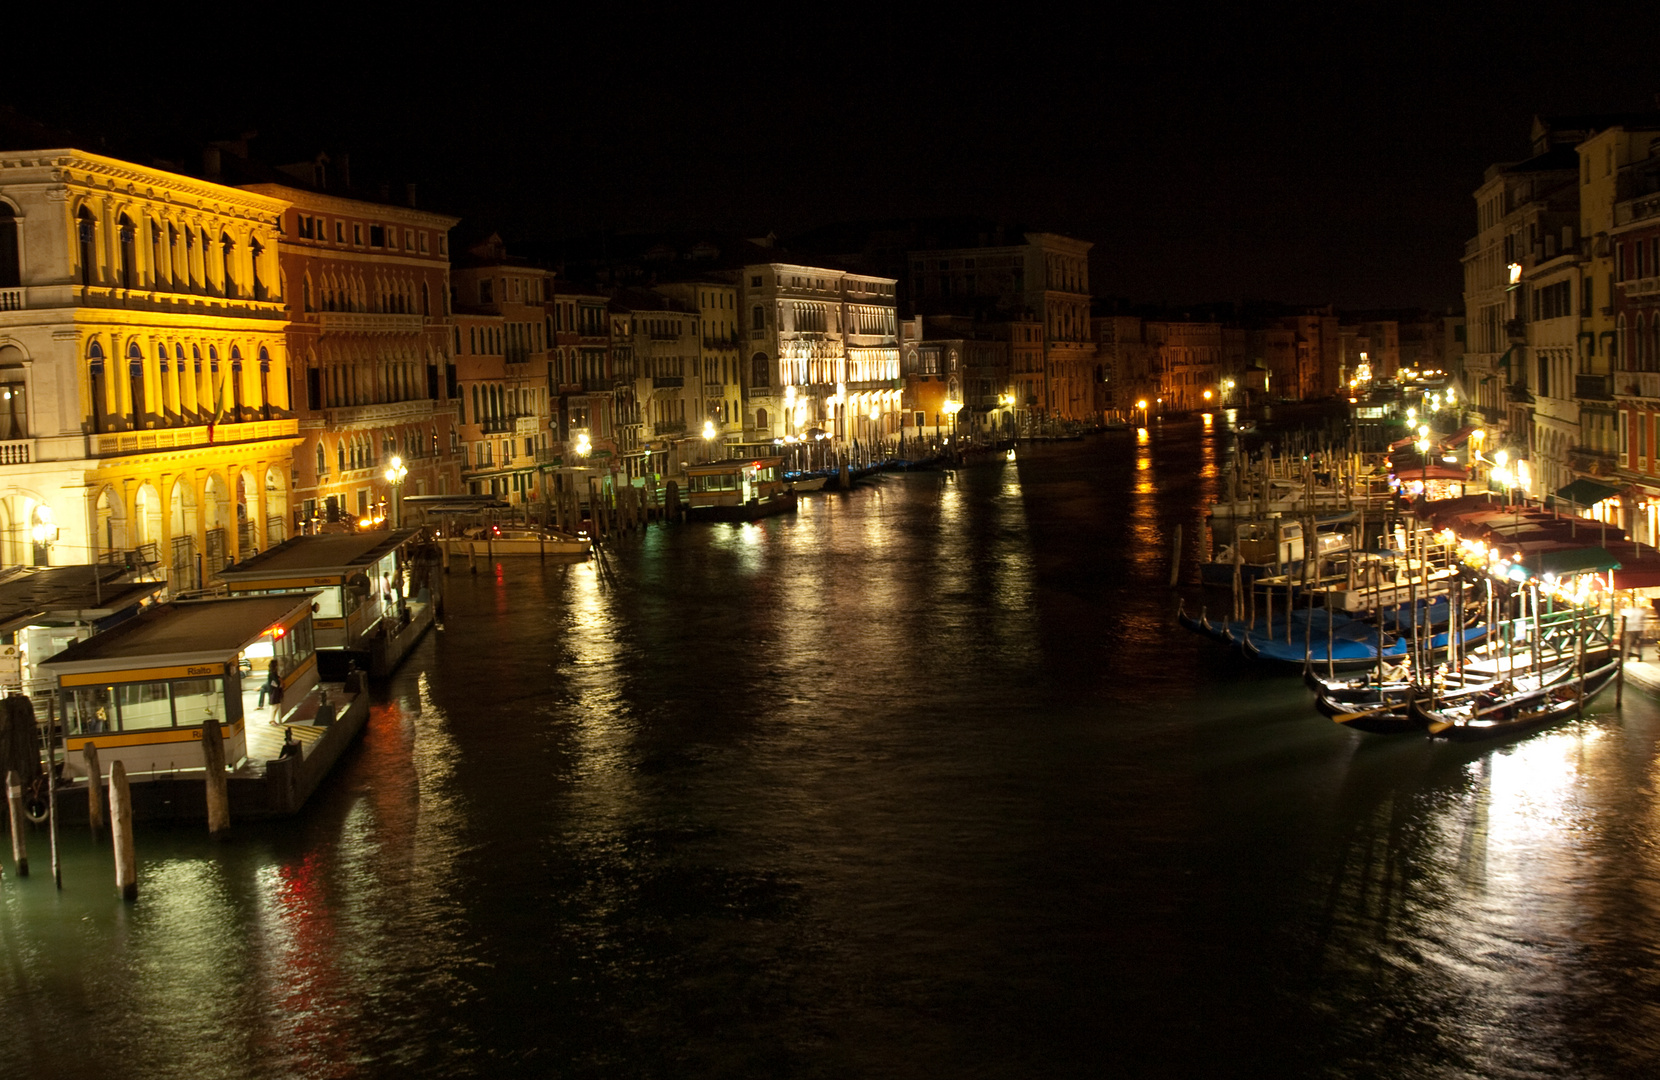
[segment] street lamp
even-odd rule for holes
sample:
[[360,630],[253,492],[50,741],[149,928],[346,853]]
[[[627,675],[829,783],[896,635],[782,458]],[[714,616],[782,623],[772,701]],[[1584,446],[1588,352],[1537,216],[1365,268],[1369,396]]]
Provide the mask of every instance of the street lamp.
[[1415,441],[1415,447],[1420,455],[1422,496],[1428,501],[1427,472],[1430,441],[1428,437],[1429,429],[1428,425],[1420,425],[1418,429],[1419,438]]
[[407,475],[408,471],[400,456],[393,456],[384,473],[385,478],[392,489],[393,515],[393,529],[401,528],[401,500],[399,496],[399,491],[401,484]]
[[35,546],[34,561],[36,565],[50,565],[49,547],[59,539],[59,528],[55,522],[55,517],[51,507],[41,504],[34,508],[34,521],[31,527],[30,534]]
[[702,436],[705,441],[705,455],[706,461],[713,460],[712,451],[713,441],[717,438],[717,433],[714,425],[712,420],[706,420],[703,429]]
[[1147,412],[1148,404],[1147,400],[1143,398],[1136,401],[1136,408],[1143,413],[1143,418],[1141,426],[1145,428],[1147,425]]

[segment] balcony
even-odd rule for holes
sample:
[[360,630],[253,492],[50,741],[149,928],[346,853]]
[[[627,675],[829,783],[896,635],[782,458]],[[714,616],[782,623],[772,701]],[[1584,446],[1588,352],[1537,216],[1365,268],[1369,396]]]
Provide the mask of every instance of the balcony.
[[1613,400],[1613,384],[1611,375],[1576,374],[1575,397],[1585,400]]
[[29,464],[34,458],[34,440],[30,439],[0,441],[0,465],[21,464]]
[[534,436],[541,431],[540,418],[535,414],[515,417],[513,431],[516,436]]
[[683,376],[656,376],[651,378],[655,389],[671,389],[683,387],[685,380]]
[[1629,298],[1654,296],[1660,293],[1660,277],[1651,276],[1638,279],[1629,279],[1617,283],[1617,287]]
[[0,289],[0,312],[21,310],[25,309],[26,291],[20,287]]
[[424,330],[425,318],[417,314],[388,314],[384,313],[324,311],[315,313],[319,329],[324,336],[333,333],[352,333],[418,335]]
[[323,411],[330,428],[342,428],[357,425],[379,425],[413,421],[430,417],[437,411],[452,411],[451,407],[427,398],[418,398],[407,401],[327,408]]
[[1620,371],[1613,377],[1615,392],[1618,396],[1651,399],[1660,399],[1660,372]]
[[1527,325],[1523,319],[1506,320],[1505,329],[1509,340],[1513,343],[1526,343]]
[[294,419],[181,427],[141,431],[97,434],[93,436],[93,454],[101,457],[160,450],[295,438],[299,437],[298,421]]
[[681,420],[663,421],[654,423],[653,428],[654,435],[659,436],[683,435],[686,430],[686,422]]

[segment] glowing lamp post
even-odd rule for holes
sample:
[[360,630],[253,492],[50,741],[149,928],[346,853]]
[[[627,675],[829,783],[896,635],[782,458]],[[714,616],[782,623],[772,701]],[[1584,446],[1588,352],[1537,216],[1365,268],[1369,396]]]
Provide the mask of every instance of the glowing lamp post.
[[1148,421],[1147,411],[1148,407],[1148,403],[1146,399],[1141,399],[1136,402],[1136,408],[1142,412],[1142,422],[1141,427],[1146,428]]
[[1420,425],[1418,429],[1418,438],[1414,445],[1420,455],[1422,495],[1428,501],[1427,471],[1428,463],[1428,452],[1431,444],[1428,437],[1429,429],[1428,425]]
[[702,436],[705,441],[705,457],[706,461],[714,460],[713,455],[713,449],[714,441],[718,436],[712,420],[706,420],[703,429]]
[[407,475],[408,471],[400,456],[393,456],[383,475],[391,487],[392,495],[393,511],[392,516],[394,529],[401,528],[401,502],[400,493],[401,485]]
[[55,521],[54,513],[49,506],[42,504],[34,509],[34,521],[29,532],[35,546],[34,559],[35,565],[50,565],[49,548],[59,537],[59,528]]

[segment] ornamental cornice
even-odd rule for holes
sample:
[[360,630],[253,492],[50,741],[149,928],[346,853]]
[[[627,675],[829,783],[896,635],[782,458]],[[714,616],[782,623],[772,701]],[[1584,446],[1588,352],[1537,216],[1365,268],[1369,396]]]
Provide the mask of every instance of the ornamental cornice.
[[289,205],[286,201],[240,188],[217,184],[158,169],[152,169],[70,148],[38,151],[0,161],[0,166],[50,167],[57,182],[103,194],[111,193],[177,205],[193,205],[180,200],[193,200],[195,209],[225,215],[240,215],[274,219]]

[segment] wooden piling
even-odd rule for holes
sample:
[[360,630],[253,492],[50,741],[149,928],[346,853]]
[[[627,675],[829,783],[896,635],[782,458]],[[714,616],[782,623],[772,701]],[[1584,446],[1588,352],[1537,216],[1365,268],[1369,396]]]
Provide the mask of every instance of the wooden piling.
[[1182,526],[1179,522],[1175,527],[1174,533],[1172,557],[1169,581],[1169,587],[1174,588],[1178,583],[1181,565],[1182,537]]
[[229,830],[230,818],[225,760],[221,728],[217,718],[209,717],[203,722],[202,745],[205,773],[205,791],[209,836],[215,839],[222,838]]
[[23,798],[24,790],[22,778],[15,769],[7,772],[6,784],[13,857],[19,877],[27,877],[29,873],[26,827]]
[[88,789],[88,806],[89,824],[94,834],[105,825],[104,814],[103,782],[96,744],[89,740],[83,744],[83,753],[87,773]]
[[109,776],[112,837],[115,861],[116,887],[124,900],[137,900],[136,855],[134,842],[131,795],[124,765],[118,760],[112,764]]

